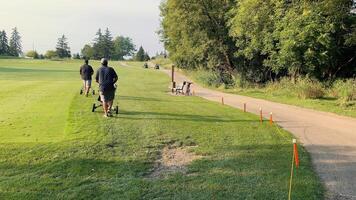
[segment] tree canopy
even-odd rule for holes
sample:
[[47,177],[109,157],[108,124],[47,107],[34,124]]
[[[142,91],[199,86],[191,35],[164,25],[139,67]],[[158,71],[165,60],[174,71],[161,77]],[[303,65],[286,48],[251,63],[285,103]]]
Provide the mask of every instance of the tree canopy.
[[114,39],[109,29],[107,27],[104,34],[102,33],[101,29],[98,30],[92,46],[88,44],[85,45],[82,50],[82,57],[98,59],[105,58],[117,60],[122,60],[127,56],[133,56],[133,55],[135,51],[135,46],[131,38],[122,36],[119,36]]
[[225,1],[205,0],[201,1],[189,0],[182,1],[176,0],[165,0],[161,6],[161,14],[162,18],[160,36],[172,60],[181,67],[193,69],[202,68],[217,71],[221,74],[240,74],[244,79],[255,82],[263,82],[284,76],[296,77],[301,76],[309,76],[320,80],[333,79],[337,77],[351,77],[356,75],[356,16],[351,11],[353,4],[353,0],[326,0],[316,1],[304,0],[296,1],[274,0],[229,0]]

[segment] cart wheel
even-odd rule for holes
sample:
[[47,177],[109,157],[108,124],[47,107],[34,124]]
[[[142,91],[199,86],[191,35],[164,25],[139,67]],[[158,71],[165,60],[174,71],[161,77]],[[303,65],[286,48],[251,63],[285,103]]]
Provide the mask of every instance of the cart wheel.
[[120,107],[116,106],[115,111],[115,112],[118,116],[119,112],[119,108]]
[[92,112],[95,112],[96,106],[96,104],[94,103],[92,108]]

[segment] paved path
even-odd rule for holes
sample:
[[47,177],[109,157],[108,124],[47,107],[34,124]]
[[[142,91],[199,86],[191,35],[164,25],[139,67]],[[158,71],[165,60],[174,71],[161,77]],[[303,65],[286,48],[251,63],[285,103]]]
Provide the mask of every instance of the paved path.
[[[317,172],[328,189],[328,199],[356,199],[356,119],[337,115],[325,112],[316,111],[288,105],[237,95],[224,93],[204,88],[196,84],[192,87],[196,95],[208,100],[220,102],[223,96],[225,104],[236,108],[243,109],[243,104],[247,102],[247,111],[258,115],[261,106],[263,109],[264,118],[269,118],[269,113],[273,112],[274,119],[280,126],[294,134],[306,148],[312,157],[312,161]],[[179,83],[190,79],[176,72],[175,81]],[[162,70],[170,76],[172,71],[167,70]]]

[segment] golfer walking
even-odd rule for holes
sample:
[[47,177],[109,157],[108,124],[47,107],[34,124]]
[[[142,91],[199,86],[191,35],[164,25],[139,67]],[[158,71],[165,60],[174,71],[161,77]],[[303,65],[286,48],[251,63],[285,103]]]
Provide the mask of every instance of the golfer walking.
[[115,86],[116,81],[117,82],[118,78],[117,74],[113,68],[108,66],[108,61],[105,57],[101,61],[102,66],[97,70],[96,77],[96,82],[99,83],[100,97],[103,104],[104,114],[105,112],[104,117],[111,117],[112,115],[111,110],[115,96],[116,87]]
[[93,70],[92,66],[89,65],[89,60],[87,59],[85,59],[85,61],[84,65],[80,67],[80,74],[83,81],[83,90],[85,90],[85,95],[88,96],[91,87],[92,81],[92,75],[94,74],[94,70]]

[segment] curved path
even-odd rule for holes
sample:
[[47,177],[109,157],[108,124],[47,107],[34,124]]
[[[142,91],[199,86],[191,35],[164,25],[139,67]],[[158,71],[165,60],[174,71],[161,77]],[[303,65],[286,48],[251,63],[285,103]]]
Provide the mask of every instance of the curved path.
[[[328,190],[327,195],[328,199],[356,199],[356,118],[345,117],[330,113],[317,111],[279,103],[243,96],[233,94],[229,94],[213,90],[207,89],[195,84],[193,88],[195,95],[211,101],[221,102],[223,96],[225,104],[237,108],[242,109],[245,102],[247,105],[247,111],[255,114],[259,114],[260,106],[263,110],[263,114],[265,118],[269,118],[270,112],[273,112],[273,118],[280,126],[294,134],[305,147],[312,156],[312,161],[317,172]],[[175,79],[178,84],[189,79],[183,75],[176,72]],[[171,76],[171,71],[165,70],[163,71]]]

